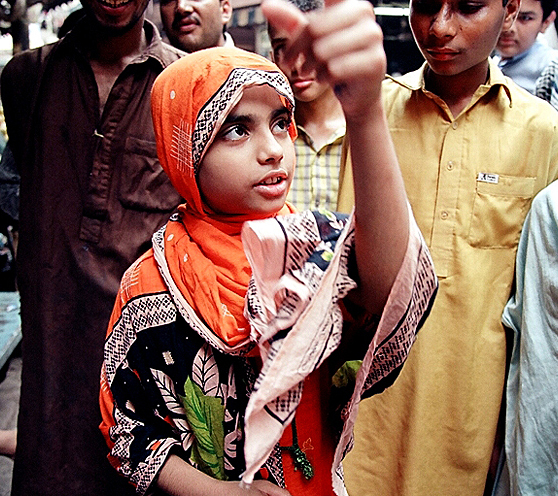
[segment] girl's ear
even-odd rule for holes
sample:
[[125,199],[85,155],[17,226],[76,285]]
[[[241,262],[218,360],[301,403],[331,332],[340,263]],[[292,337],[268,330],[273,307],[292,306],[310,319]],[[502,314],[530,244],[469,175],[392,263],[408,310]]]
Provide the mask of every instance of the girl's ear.
[[502,29],[503,32],[509,30],[515,21],[519,12],[519,8],[520,2],[519,0],[509,0],[505,7],[506,12]]

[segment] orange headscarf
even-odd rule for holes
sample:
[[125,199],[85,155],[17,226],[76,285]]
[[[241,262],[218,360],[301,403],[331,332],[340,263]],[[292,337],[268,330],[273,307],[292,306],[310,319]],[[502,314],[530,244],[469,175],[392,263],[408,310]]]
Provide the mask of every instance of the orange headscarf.
[[[179,207],[180,217],[178,221],[168,223],[165,233],[165,260],[174,283],[190,305],[222,343],[221,350],[229,352],[244,351],[249,339],[249,326],[243,314],[244,299],[251,274],[250,268],[242,247],[240,233],[243,222],[261,217],[247,215],[225,216],[214,213],[204,204],[197,183],[197,174],[205,154],[228,114],[241,99],[244,89],[251,86],[267,84],[276,90],[288,108],[294,108],[294,99],[287,79],[274,64],[261,56],[235,48],[218,47],[194,52],[173,63],[159,75],[154,84],[152,92],[152,112],[159,160],[175,188],[186,201]],[[289,129],[292,139],[296,138],[296,128],[293,121]],[[293,208],[287,205],[278,214],[291,213]]]

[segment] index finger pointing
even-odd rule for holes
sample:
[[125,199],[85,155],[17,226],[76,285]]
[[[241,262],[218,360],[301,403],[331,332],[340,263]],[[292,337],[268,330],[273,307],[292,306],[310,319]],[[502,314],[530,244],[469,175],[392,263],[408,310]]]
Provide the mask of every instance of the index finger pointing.
[[268,21],[274,28],[283,29],[295,37],[304,29],[308,22],[303,13],[294,5],[284,0],[264,0],[261,4],[261,10]]

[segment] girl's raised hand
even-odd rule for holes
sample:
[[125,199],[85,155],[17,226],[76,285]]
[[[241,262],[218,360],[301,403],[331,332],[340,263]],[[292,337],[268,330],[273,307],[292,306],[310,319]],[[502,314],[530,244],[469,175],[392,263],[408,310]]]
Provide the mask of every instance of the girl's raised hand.
[[304,53],[309,64],[313,65],[321,78],[329,82],[333,86],[342,105],[347,119],[365,118],[363,110],[380,102],[381,83],[384,78],[387,64],[383,44],[383,36],[380,28],[376,22],[372,6],[367,0],[326,0],[326,7],[322,10],[303,13],[292,4],[284,0],[264,0],[261,7],[270,24],[286,30],[292,34],[292,42],[287,47],[284,55],[287,61],[293,61],[300,52]]

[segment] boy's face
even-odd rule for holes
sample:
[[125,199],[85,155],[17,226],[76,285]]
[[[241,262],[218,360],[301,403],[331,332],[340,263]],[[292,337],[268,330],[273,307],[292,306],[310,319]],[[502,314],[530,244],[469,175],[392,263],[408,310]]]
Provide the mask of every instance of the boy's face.
[[552,12],[547,19],[543,19],[543,10],[540,1],[534,0],[521,0],[520,10],[516,20],[509,29],[502,32],[498,40],[497,49],[498,53],[504,58],[510,58],[523,53],[529,49],[535,42],[538,34],[545,32],[548,27],[554,20],[556,13]]
[[288,129],[292,119],[291,113],[284,105],[275,89],[266,84],[245,89],[242,98],[227,117],[202,160],[198,176],[198,184],[205,203],[216,213],[233,215],[246,214],[265,217],[275,213],[283,207],[292,178],[295,162],[295,151]]
[[161,0],[160,5],[161,17],[164,29],[172,45],[189,53],[202,49],[224,45],[223,27],[230,19],[232,12],[231,0]]
[[502,0],[410,0],[410,22],[413,34],[418,46],[433,72],[441,76],[453,76],[475,69],[486,71],[487,60],[494,48],[502,29],[509,29],[517,12],[518,0],[509,0],[507,5],[503,6]]
[[309,70],[306,66],[306,57],[301,53],[293,64],[287,65],[284,60],[283,55],[286,46],[290,40],[291,36],[286,30],[278,28],[274,28],[270,26],[268,32],[271,41],[272,51],[271,57],[273,61],[287,77],[291,85],[296,100],[303,102],[310,102],[315,100],[325,93],[330,87],[327,83],[318,81],[316,70]]
[[117,0],[82,0],[83,9],[96,20],[98,26],[103,29],[105,33],[116,35],[129,31],[141,19],[150,0],[133,0],[123,3]]

